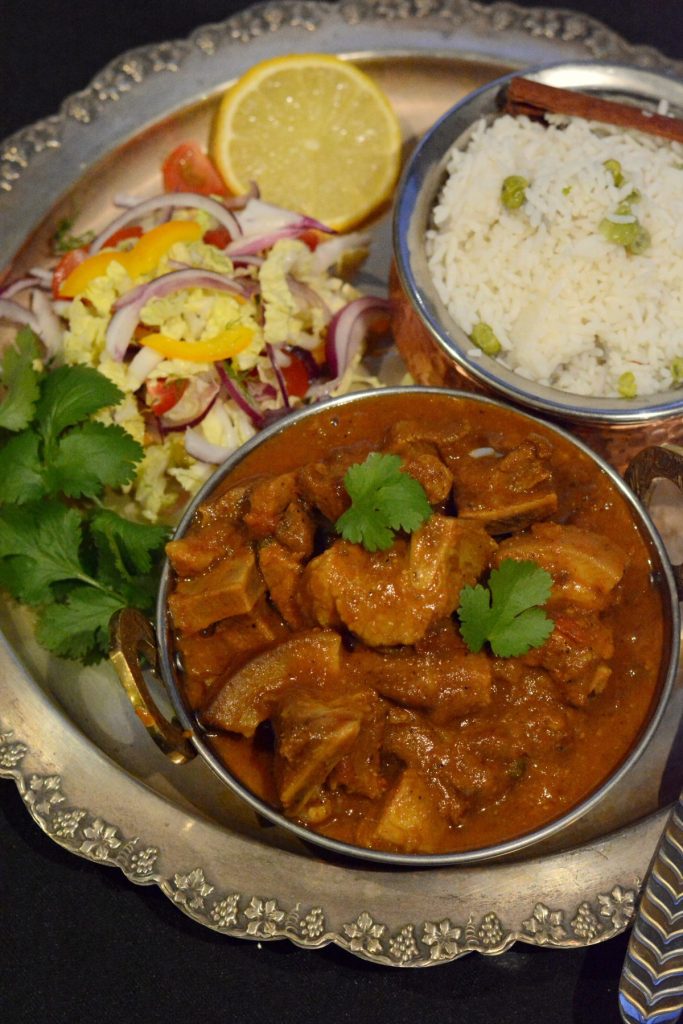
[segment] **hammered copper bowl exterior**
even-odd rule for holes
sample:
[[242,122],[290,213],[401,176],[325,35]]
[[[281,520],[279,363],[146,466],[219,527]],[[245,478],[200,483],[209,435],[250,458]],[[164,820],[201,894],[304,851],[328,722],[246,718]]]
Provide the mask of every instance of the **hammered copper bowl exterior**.
[[[647,445],[683,442],[683,395],[675,390],[629,400],[573,394],[527,380],[485,355],[473,360],[469,354],[472,344],[462,329],[453,321],[437,293],[427,266],[425,239],[433,207],[446,176],[447,155],[457,139],[465,138],[475,120],[496,116],[501,93],[512,75],[508,75],[470,94],[449,110],[423,137],[405,169],[394,204],[394,261],[390,277],[395,342],[417,384],[454,387],[500,399],[568,429],[622,473],[630,459]],[[528,70],[525,75],[547,84],[608,96],[615,95],[641,106],[654,108],[661,97],[668,101],[671,112],[683,117],[683,83],[641,69],[590,62],[580,62]]]

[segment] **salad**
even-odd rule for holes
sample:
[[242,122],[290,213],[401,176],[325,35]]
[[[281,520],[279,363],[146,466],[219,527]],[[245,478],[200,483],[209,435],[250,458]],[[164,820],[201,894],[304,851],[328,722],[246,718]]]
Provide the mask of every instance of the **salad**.
[[361,366],[367,332],[387,321],[388,303],[381,298],[363,296],[346,280],[345,268],[356,266],[366,253],[367,237],[359,233],[339,235],[320,222],[262,201],[255,186],[247,196],[230,198],[210,162],[193,143],[185,143],[164,162],[165,192],[145,199],[118,195],[119,215],[99,233],[74,238],[63,224],[54,239],[61,258],[51,270],[37,268],[0,289],[0,317],[31,328],[43,344],[42,358],[49,369],[63,365],[88,365],[109,379],[124,393],[121,401],[94,414],[97,421],[118,424],[143,446],[143,454],[132,482],[106,495],[108,504],[130,518],[154,523],[171,521],[217,465],[263,426],[298,404],[378,384]]
[[318,221],[262,201],[255,186],[243,198],[228,197],[209,159],[188,143],[164,163],[165,192],[147,198],[117,197],[120,214],[102,231],[74,237],[63,223],[53,239],[56,259],[51,269],[39,267],[0,287],[0,319],[18,326],[16,337],[0,354],[0,584],[19,603],[34,608],[37,640],[56,655],[90,663],[107,655],[110,617],[126,606],[152,612],[169,525],[216,466],[263,426],[298,404],[378,384],[361,365],[368,331],[387,325],[388,301],[360,295],[346,279],[345,270],[363,258],[368,240],[362,234],[339,235]]

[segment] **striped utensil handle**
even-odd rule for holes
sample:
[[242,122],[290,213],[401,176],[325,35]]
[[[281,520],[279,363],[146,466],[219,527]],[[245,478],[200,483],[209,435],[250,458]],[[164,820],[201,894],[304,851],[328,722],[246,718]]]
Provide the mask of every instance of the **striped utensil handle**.
[[683,796],[676,804],[665,828],[645,887],[642,894],[629,943],[619,986],[619,1002],[622,1019],[629,1024],[662,1024],[679,1021],[683,1008]]

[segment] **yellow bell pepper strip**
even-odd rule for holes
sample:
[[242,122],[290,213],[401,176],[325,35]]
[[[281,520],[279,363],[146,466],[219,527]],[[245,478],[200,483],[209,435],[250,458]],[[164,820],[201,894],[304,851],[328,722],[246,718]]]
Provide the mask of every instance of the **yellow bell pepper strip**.
[[82,293],[92,281],[106,273],[109,266],[114,261],[119,263],[133,279],[151,272],[170,248],[177,242],[191,242],[199,240],[202,236],[202,229],[196,221],[186,221],[176,220],[162,224],[143,234],[134,247],[127,252],[111,251],[103,251],[88,257],[75,267],[62,284],[60,288],[60,297],[73,298]]
[[169,359],[189,360],[195,362],[209,363],[233,357],[248,347],[252,340],[254,333],[253,329],[245,326],[230,327],[205,341],[187,341],[174,339],[162,334],[148,334],[140,339],[140,344],[150,348]]

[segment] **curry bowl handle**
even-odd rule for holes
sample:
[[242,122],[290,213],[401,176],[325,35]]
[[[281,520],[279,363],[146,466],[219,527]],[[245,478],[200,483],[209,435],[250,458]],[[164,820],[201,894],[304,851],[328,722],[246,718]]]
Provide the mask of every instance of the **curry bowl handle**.
[[141,665],[141,656],[145,657],[152,671],[156,671],[158,662],[156,634],[152,625],[140,611],[132,608],[123,608],[115,613],[110,620],[110,642],[109,657],[137,716],[141,721],[154,741],[167,757],[176,764],[183,764],[195,756],[196,751],[189,740],[190,734],[182,729],[178,722],[167,718],[157,706],[146,682]]
[[[683,493],[683,448],[672,444],[648,447],[640,451],[630,462],[626,469],[624,476],[626,483],[647,508],[650,503],[655,482],[660,479],[666,479],[674,483]],[[683,564],[673,564],[672,569],[678,593],[679,599],[683,600]]]

